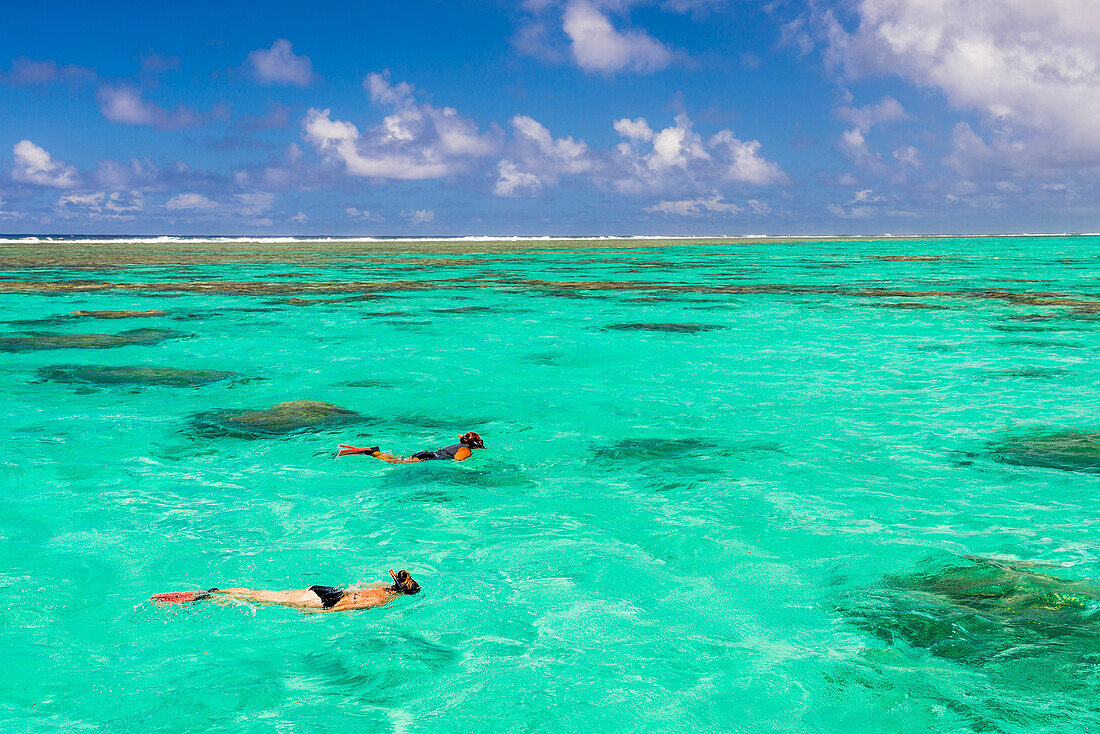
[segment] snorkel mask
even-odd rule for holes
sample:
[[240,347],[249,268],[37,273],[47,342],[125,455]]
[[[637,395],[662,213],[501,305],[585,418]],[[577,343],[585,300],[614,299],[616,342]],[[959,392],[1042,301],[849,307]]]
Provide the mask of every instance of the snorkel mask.
[[480,435],[475,432],[469,432],[459,437],[460,443],[472,449],[484,449],[486,448]]
[[394,588],[398,593],[412,595],[420,592],[420,586],[411,576],[407,570],[401,570],[397,572],[390,570],[389,572],[394,581]]

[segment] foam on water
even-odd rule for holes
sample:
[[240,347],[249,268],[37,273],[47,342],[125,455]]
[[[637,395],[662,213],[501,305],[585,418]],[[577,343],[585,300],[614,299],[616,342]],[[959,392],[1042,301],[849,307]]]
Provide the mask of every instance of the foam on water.
[[[612,250],[522,248],[431,259],[417,243],[390,240],[377,260],[367,248],[347,258],[318,259],[308,243],[283,237],[277,259],[254,260],[234,242],[180,238],[151,260],[157,239],[126,267],[98,260],[93,238],[46,268],[54,242],[9,243],[0,283],[42,283],[16,292],[0,287],[0,338],[87,332],[72,311],[166,311],[164,316],[99,321],[94,332],[185,328],[190,337],[104,349],[65,348],[0,353],[0,392],[4,405],[0,530],[0,729],[18,731],[326,731],[334,727],[407,732],[523,731],[1060,732],[1097,729],[1100,474],[1076,470],[1092,444],[1072,443],[1076,463],[1004,460],[1010,450],[1065,451],[1066,436],[1095,435],[1100,298],[1096,237],[940,238],[889,241],[610,243]],[[243,604],[159,609],[144,602],[154,592],[242,585],[274,589],[377,582],[404,566],[424,589],[383,609],[320,616]],[[361,420],[246,436],[194,430],[195,416],[235,416],[303,399],[354,410]],[[451,444],[465,430],[479,431],[490,448],[467,462],[393,466],[359,456],[334,461],[335,444],[376,445],[404,454]],[[69,370],[210,370],[236,378],[191,385],[132,382],[88,387],[40,378],[60,365]],[[304,281],[344,285],[400,283],[383,303],[352,297],[305,303],[291,301]],[[1059,339],[1006,339],[1004,326],[1039,320],[1069,334]],[[222,281],[264,287],[157,290],[155,285]],[[235,253],[232,261],[181,259],[221,247]]]

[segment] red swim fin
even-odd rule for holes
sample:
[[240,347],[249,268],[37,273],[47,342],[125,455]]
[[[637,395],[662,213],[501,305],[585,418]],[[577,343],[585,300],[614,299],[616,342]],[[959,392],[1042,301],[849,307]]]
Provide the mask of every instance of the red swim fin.
[[173,604],[184,604],[211,598],[211,592],[213,590],[200,590],[180,592],[174,592],[155,594],[150,597],[151,601],[158,605]]
[[337,454],[337,457],[348,455],[364,454],[369,455],[378,451],[379,447],[357,447],[349,445],[339,444],[339,450]]

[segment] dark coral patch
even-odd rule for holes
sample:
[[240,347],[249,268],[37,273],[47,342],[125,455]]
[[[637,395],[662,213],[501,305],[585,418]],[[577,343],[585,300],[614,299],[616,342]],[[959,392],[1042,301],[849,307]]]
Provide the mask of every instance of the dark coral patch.
[[1037,379],[1051,379],[1071,374],[1070,370],[1059,368],[1011,368],[988,373],[987,377],[994,378],[1014,378]]
[[115,334],[90,334],[36,333],[25,336],[0,338],[0,351],[17,352],[62,349],[101,349],[140,345],[154,345],[164,340],[186,336],[184,332],[168,329],[146,328],[125,331]]
[[722,330],[729,328],[723,325],[711,324],[687,323],[621,323],[609,325],[603,328],[604,331],[641,331],[675,333],[696,333],[709,331]]
[[932,304],[920,302],[888,302],[886,303],[877,303],[867,304],[873,307],[906,310],[947,310],[953,308],[945,304]]
[[226,371],[190,369],[156,366],[142,366],[55,365],[37,370],[38,379],[69,384],[116,385],[139,385],[185,387],[201,386],[233,377],[235,373]]
[[1058,430],[1047,430],[1013,435],[995,442],[991,447],[994,457],[1003,462],[1016,465],[1049,468],[1081,472],[1100,473],[1100,431]]
[[1026,564],[977,558],[953,558],[929,563],[927,568],[913,574],[887,577],[880,588],[864,589],[843,599],[838,607],[855,625],[889,645],[905,644],[943,658],[980,667],[1007,653],[1040,658],[1060,649],[1095,649],[1097,612],[1099,600],[1091,587],[1034,570]]
[[475,305],[469,306],[431,309],[433,313],[450,314],[473,313],[486,313],[499,312],[500,309],[491,306]]
[[354,411],[325,402],[309,400],[299,400],[280,403],[266,409],[214,411],[197,415],[192,420],[191,427],[198,435],[210,437],[227,436],[246,438],[258,438],[284,435],[298,432],[323,430],[366,420],[366,417]]
[[112,319],[154,317],[168,316],[167,311],[161,310],[78,310],[71,313],[72,317],[85,318]]

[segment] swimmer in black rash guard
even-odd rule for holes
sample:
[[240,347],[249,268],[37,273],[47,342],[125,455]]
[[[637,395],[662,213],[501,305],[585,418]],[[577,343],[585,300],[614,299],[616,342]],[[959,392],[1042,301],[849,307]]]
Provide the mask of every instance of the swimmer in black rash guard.
[[348,455],[367,455],[391,463],[415,463],[434,460],[447,460],[462,461],[470,457],[474,449],[482,449],[486,448],[479,434],[475,432],[469,432],[459,437],[459,443],[433,451],[424,451],[407,458],[401,458],[394,455],[381,452],[378,447],[371,447],[361,448],[343,444],[339,445],[338,457]]

